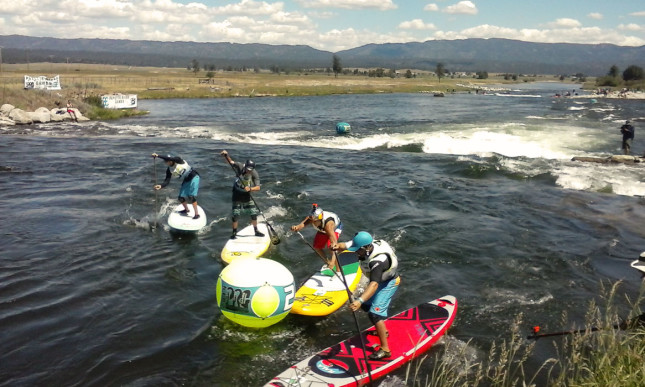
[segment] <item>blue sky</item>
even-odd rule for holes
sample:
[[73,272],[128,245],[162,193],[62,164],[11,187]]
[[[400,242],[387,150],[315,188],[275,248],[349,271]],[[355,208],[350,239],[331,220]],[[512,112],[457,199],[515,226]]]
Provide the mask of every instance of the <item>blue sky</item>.
[[0,35],[15,34],[64,38],[105,38],[143,40],[284,44],[300,44],[334,52],[371,43],[402,42],[445,39],[484,38],[506,38],[537,42],[608,43],[625,46],[645,46],[645,0],[600,1],[596,0],[513,0],[294,0],[288,1],[220,0],[2,0],[0,19]]

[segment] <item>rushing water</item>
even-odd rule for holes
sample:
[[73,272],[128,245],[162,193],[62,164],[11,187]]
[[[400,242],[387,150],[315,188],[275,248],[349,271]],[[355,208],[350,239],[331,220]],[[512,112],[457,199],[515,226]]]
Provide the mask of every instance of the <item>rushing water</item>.
[[[525,86],[517,93],[542,96],[538,98],[464,94],[435,98],[427,94],[348,95],[316,97],[139,101],[148,116],[118,121],[39,125],[0,129],[1,222],[0,311],[0,385],[97,385],[159,386],[170,385],[259,386],[296,361],[351,335],[356,327],[346,307],[326,318],[289,317],[269,329],[248,330],[226,320],[216,306],[214,286],[223,265],[218,255],[230,232],[230,189],[234,175],[218,153],[226,148],[235,160],[254,159],[264,184],[255,198],[283,239],[265,255],[286,265],[299,283],[321,265],[317,257],[288,227],[300,221],[313,202],[342,216],[346,238],[363,229],[391,242],[401,260],[402,285],[391,306],[391,313],[446,294],[456,295],[461,305],[449,338],[472,345],[477,353],[484,353],[493,340],[504,336],[517,313],[523,313],[528,324],[540,324],[544,329],[561,330],[560,314],[566,309],[573,321],[582,321],[587,302],[597,298],[601,282],[623,280],[622,291],[635,298],[641,278],[628,265],[645,247],[645,166],[571,162],[572,156],[606,156],[620,153],[621,136],[618,130],[624,119],[645,117],[643,101],[572,99],[555,99],[548,97],[568,85],[538,84]],[[163,227],[152,229],[158,206],[162,221],[177,198],[178,181],[160,192],[157,201],[151,186],[164,175],[161,163],[153,164],[152,152],[177,154],[187,159],[203,176],[198,201],[208,214],[208,227],[194,237],[176,236]],[[635,154],[645,151],[642,121],[636,121]],[[337,136],[333,126],[341,120],[352,124],[351,135]],[[367,328],[368,318],[360,313],[360,323]]]

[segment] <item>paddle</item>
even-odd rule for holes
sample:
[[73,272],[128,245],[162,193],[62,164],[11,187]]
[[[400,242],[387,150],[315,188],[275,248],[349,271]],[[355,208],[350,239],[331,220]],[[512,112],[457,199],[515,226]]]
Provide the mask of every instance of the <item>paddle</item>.
[[[267,218],[260,209],[252,195],[251,195],[249,191],[249,195],[254,204],[267,223],[270,238],[273,245],[277,245],[281,242],[279,237],[277,233],[269,222]],[[237,178],[240,178],[240,175],[232,163],[228,163],[234,171]],[[221,155],[228,161],[227,153]]]
[[[365,365],[368,374],[369,380],[369,385],[373,385],[373,381],[370,368],[368,364],[368,360],[365,343],[356,314],[353,310],[352,313],[361,343],[361,347],[363,352],[364,358],[366,360]],[[349,290],[340,260],[337,257],[336,264],[340,273],[340,278],[343,284],[348,295],[349,302],[353,302],[353,297],[352,292]],[[309,243],[299,231],[295,231],[307,245],[315,252],[317,256],[327,264],[324,258],[320,256],[313,246]],[[335,251],[331,253],[335,255]],[[335,272],[337,276],[339,274]]]
[[[155,219],[152,228],[156,228],[158,224],[159,211],[158,202],[158,190],[155,189]],[[153,157],[153,161],[154,177],[155,186],[158,185],[157,175],[156,162],[156,157]]]
[[[593,332],[598,331],[604,328],[592,327],[588,329],[583,329],[564,331],[548,333],[538,334],[540,327],[535,325],[532,329],[534,334],[527,336],[527,339],[534,339],[536,340],[540,338],[547,337],[561,336],[568,335],[584,333],[588,331]],[[613,325],[612,329],[618,329],[625,330],[633,326],[634,323],[645,324],[645,313],[644,313],[631,320],[628,320],[618,324]]]

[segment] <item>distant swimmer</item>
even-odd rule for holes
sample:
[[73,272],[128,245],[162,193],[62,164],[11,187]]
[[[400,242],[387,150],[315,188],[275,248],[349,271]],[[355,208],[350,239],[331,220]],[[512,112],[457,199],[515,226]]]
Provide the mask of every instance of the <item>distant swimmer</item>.
[[184,210],[179,213],[186,216],[189,212],[187,202],[192,203],[194,210],[194,214],[193,219],[201,218],[198,212],[197,196],[199,187],[200,177],[197,171],[190,166],[186,161],[176,156],[163,156],[153,153],[151,157],[163,159],[167,165],[166,176],[165,180],[161,184],[153,186],[155,190],[159,190],[169,185],[171,177],[183,178],[178,197],[179,202],[183,205]]
[[622,143],[622,148],[625,155],[630,155],[631,151],[631,147],[634,136],[635,128],[631,125],[631,121],[627,120],[624,125],[621,126],[620,130],[623,136]]

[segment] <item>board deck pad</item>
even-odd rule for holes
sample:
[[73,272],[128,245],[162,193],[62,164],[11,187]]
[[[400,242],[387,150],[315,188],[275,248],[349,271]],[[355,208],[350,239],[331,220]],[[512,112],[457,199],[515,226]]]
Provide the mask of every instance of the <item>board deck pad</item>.
[[[454,320],[457,309],[457,301],[455,297],[447,295],[433,301],[421,304],[387,319],[385,322],[389,335],[388,341],[392,357],[378,360],[365,359],[361,344],[361,336],[357,335],[324,350],[296,364],[283,372],[266,384],[265,387],[308,387],[321,386],[334,387],[363,386],[370,382],[366,366],[371,370],[372,381],[391,372],[427,351],[447,330]],[[366,346],[367,356],[378,349],[379,338],[366,333],[376,329],[372,327],[361,333]]]
[[271,239],[268,228],[266,223],[262,222],[257,222],[258,230],[265,235],[262,237],[255,236],[255,231],[253,226],[249,225],[238,232],[236,239],[228,239],[221,253],[221,257],[224,262],[229,263],[235,259],[245,257],[258,258],[267,251],[271,244]]
[[201,218],[193,219],[194,211],[192,204],[187,205],[189,211],[187,215],[182,215],[178,212],[184,210],[183,204],[180,204],[174,207],[174,208],[168,217],[168,226],[173,230],[183,232],[195,232],[200,230],[207,225],[207,217],[203,209],[198,205],[198,212]]
[[[335,273],[325,266],[323,267],[307,279],[301,287],[297,290],[292,307],[291,313],[312,316],[325,316],[330,314],[337,310],[348,301],[348,294],[340,273]],[[353,293],[359,285],[362,278],[362,274],[356,253],[345,251],[337,256],[338,261],[342,267],[349,290]]]

